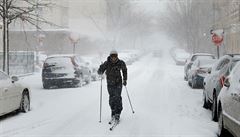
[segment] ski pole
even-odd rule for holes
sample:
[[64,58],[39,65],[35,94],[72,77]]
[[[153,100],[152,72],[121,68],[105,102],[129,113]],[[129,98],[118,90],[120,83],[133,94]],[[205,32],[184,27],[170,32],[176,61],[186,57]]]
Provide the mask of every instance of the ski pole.
[[103,79],[101,75],[101,81],[100,94],[100,118],[99,122],[101,123],[101,119],[102,111],[102,79]]
[[132,105],[128,91],[126,85],[125,87],[127,94],[129,102],[131,107],[132,113],[135,113],[133,109]]

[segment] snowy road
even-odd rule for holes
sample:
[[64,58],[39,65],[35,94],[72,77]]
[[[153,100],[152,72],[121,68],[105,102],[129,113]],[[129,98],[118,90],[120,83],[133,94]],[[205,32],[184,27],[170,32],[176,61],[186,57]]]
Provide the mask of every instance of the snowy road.
[[88,137],[109,137],[113,136],[126,137],[167,137],[171,136],[184,137],[216,137],[217,127],[217,123],[211,121],[211,112],[202,108],[202,90],[194,90],[188,87],[187,83],[183,79],[183,66],[176,66],[169,56],[166,55],[160,58],[155,57],[149,54],[128,67],[129,73],[128,88],[136,114],[132,114],[127,98],[125,89],[123,89],[123,104],[124,109],[121,116],[121,123],[113,132],[109,131],[110,110],[108,104],[108,97],[105,80],[103,87],[103,108],[102,123],[99,123],[99,98],[100,82],[93,82],[89,85],[80,88],[60,89],[43,90],[41,80],[40,73],[26,78],[22,80],[30,85],[32,92],[32,110],[28,113],[24,114],[22,113],[4,118],[0,118],[0,136],[3,137]]

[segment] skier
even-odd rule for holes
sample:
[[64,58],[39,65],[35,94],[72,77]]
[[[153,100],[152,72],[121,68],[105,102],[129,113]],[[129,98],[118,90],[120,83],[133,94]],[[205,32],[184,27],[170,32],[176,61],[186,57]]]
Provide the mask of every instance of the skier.
[[[122,89],[122,85],[126,86],[127,84],[127,68],[125,62],[119,59],[118,57],[118,53],[116,50],[112,50],[110,53],[110,55],[104,63],[100,65],[100,67],[98,70],[98,74],[101,75],[106,71],[107,81],[107,85],[109,96],[109,103],[111,110],[111,121],[108,123],[110,124],[113,122],[119,123],[120,115],[123,108],[122,105],[122,99],[121,95]],[[122,71],[123,77],[122,79],[121,71]]]

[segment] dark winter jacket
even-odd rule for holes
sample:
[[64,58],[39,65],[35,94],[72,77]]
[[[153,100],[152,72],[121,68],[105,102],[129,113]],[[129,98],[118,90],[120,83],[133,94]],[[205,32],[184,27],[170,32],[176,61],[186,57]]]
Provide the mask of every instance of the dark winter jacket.
[[122,81],[121,70],[123,75],[123,80],[126,81],[127,79],[127,69],[126,65],[124,61],[117,59],[119,60],[115,63],[112,62],[110,56],[109,58],[108,56],[107,61],[106,61],[101,65],[100,66],[99,70],[98,68],[98,73],[101,74],[102,74],[106,71],[107,80],[107,84],[110,85],[114,85],[119,86],[117,85],[122,85]]

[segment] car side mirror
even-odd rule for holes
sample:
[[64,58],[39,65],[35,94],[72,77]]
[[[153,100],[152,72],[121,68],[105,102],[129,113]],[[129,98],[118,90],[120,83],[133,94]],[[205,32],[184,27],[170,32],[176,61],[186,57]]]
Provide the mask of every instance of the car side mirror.
[[11,78],[13,83],[19,80],[20,79],[16,76],[12,76]]
[[224,86],[228,88],[230,87],[230,83],[228,78],[226,78],[224,82]]

